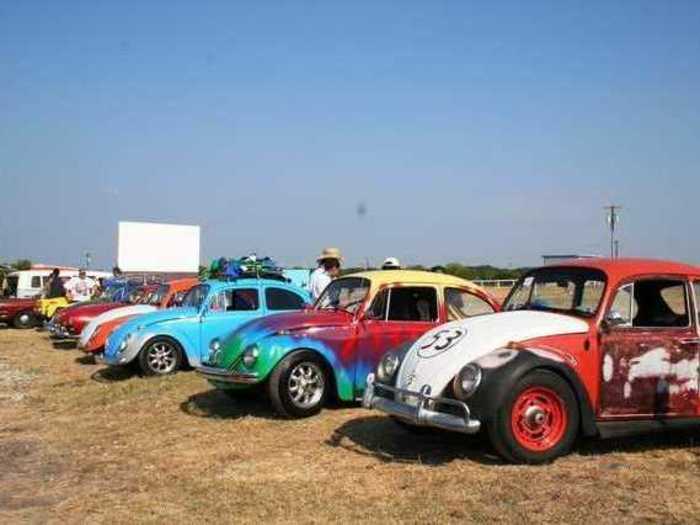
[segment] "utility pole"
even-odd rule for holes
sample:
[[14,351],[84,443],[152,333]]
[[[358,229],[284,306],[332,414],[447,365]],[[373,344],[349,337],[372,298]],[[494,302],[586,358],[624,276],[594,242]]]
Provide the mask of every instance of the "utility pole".
[[604,209],[607,210],[607,220],[610,231],[610,258],[616,258],[617,254],[617,248],[616,250],[617,242],[615,239],[615,235],[616,227],[619,221],[619,216],[618,212],[622,209],[622,206],[614,204],[610,204],[612,205],[605,206]]

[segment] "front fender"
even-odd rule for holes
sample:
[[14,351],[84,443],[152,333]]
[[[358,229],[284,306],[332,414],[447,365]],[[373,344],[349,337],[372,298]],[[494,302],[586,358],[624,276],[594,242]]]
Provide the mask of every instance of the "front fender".
[[342,400],[354,400],[353,377],[353,371],[343,367],[335,352],[321,341],[313,338],[283,336],[277,335],[264,338],[256,343],[259,350],[259,357],[252,369],[246,369],[239,358],[235,368],[241,371],[254,371],[258,373],[261,380],[265,380],[279,363],[283,359],[293,352],[300,350],[312,351],[320,355],[327,363],[334,378],[338,397]]
[[169,329],[152,330],[147,328],[135,333],[137,334],[130,342],[127,348],[123,353],[123,357],[129,362],[133,361],[147,344],[155,338],[162,337],[171,339],[178,343],[183,350],[188,363],[192,366],[198,366],[201,360],[198,345],[179,330]]
[[581,417],[581,427],[584,435],[591,436],[598,434],[594,411],[588,394],[577,372],[564,356],[546,349],[534,348],[502,349],[496,350],[477,360],[482,369],[482,382],[477,391],[467,402],[479,419],[487,423],[504,403],[511,390],[518,381],[530,372],[536,369],[545,369],[556,373],[566,380],[577,398]]

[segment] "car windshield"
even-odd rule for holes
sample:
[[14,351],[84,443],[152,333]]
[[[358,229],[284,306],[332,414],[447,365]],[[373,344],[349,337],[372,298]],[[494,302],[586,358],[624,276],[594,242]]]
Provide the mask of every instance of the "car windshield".
[[147,304],[157,306],[161,303],[168,292],[169,288],[168,284],[162,284],[155,290],[148,294],[148,295],[144,302]]
[[181,307],[186,307],[199,309],[207,295],[209,290],[209,285],[203,284],[194,287],[187,292],[182,301]]
[[336,280],[330,283],[326,288],[315,304],[315,309],[339,309],[354,313],[364,301],[369,291],[370,283],[368,279],[356,277],[350,277]]
[[585,268],[545,267],[533,271],[525,275],[515,286],[504,303],[503,311],[524,310],[543,310],[576,315],[586,317],[591,317],[597,312],[605,289],[606,281],[605,274],[599,270]]
[[111,302],[119,292],[121,292],[124,286],[108,286],[103,289],[95,299],[101,301]]

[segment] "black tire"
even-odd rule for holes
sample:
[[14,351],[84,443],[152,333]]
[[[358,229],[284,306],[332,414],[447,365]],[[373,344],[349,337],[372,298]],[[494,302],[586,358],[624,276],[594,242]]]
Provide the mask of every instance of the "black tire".
[[174,373],[181,368],[183,361],[182,350],[179,344],[170,338],[158,337],[148,341],[140,351],[138,355],[138,360],[139,366],[143,374],[147,376],[160,376]]
[[[508,393],[503,404],[497,411],[487,425],[490,442],[498,454],[508,461],[515,463],[540,464],[549,462],[569,452],[575,441],[579,431],[580,413],[576,397],[569,385],[562,377],[553,372],[545,370],[534,370],[519,380]],[[532,415],[527,418],[518,416],[526,406],[525,415],[531,410]],[[528,433],[534,434],[533,438],[528,439]],[[546,407],[553,407],[550,411]]]
[[[301,418],[313,416],[320,412],[327,398],[331,384],[330,375],[324,362],[318,355],[310,351],[300,350],[287,355],[276,367],[271,374],[268,384],[269,397],[276,412],[281,415],[290,418]],[[303,389],[296,397],[291,388]],[[306,377],[313,378],[307,384],[300,384],[300,380],[307,381]],[[305,370],[311,371],[309,375],[305,375]],[[308,402],[303,401],[307,398],[308,391]]]
[[23,311],[25,312],[20,312],[14,317],[13,322],[13,326],[18,329],[26,329],[34,327],[36,323],[36,319],[33,313],[28,311]]

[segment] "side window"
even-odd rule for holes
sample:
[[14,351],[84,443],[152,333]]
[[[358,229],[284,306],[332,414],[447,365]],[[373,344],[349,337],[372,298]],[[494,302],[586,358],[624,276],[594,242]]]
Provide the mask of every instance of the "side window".
[[296,293],[280,288],[274,287],[270,287],[265,289],[265,295],[267,307],[270,310],[301,310],[304,306],[304,300]]
[[684,327],[689,325],[688,303],[685,282],[681,280],[665,279],[649,279],[637,281],[620,289],[617,294],[611,312],[619,312],[626,325],[641,328],[661,328]]
[[608,318],[614,320],[616,325],[621,326],[632,326],[632,321],[636,312],[636,305],[634,301],[633,294],[634,284],[629,284],[619,288],[616,294],[612,305],[608,314]]
[[227,299],[228,302],[226,310],[229,311],[254,311],[259,309],[259,298],[257,289],[232,289],[226,291]]
[[493,313],[493,308],[486,301],[475,295],[464,290],[453,288],[447,288],[445,291],[445,303],[447,311],[447,321],[457,320],[484,314]]
[[209,311],[214,312],[225,312],[228,304],[227,291],[221,291],[214,295],[211,299],[209,303]]
[[32,276],[31,281],[31,288],[41,288],[41,277],[39,276]]
[[391,321],[412,321],[433,322],[437,320],[437,294],[435,289],[431,287],[395,287],[390,290],[388,313],[387,319]]
[[386,288],[377,293],[371,305],[366,314],[367,319],[378,320],[386,320],[386,310],[388,297],[389,293],[389,289]]
[[256,311],[259,307],[259,302],[258,291],[255,289],[229,289],[217,293],[210,301],[209,306],[209,310],[213,312]]

